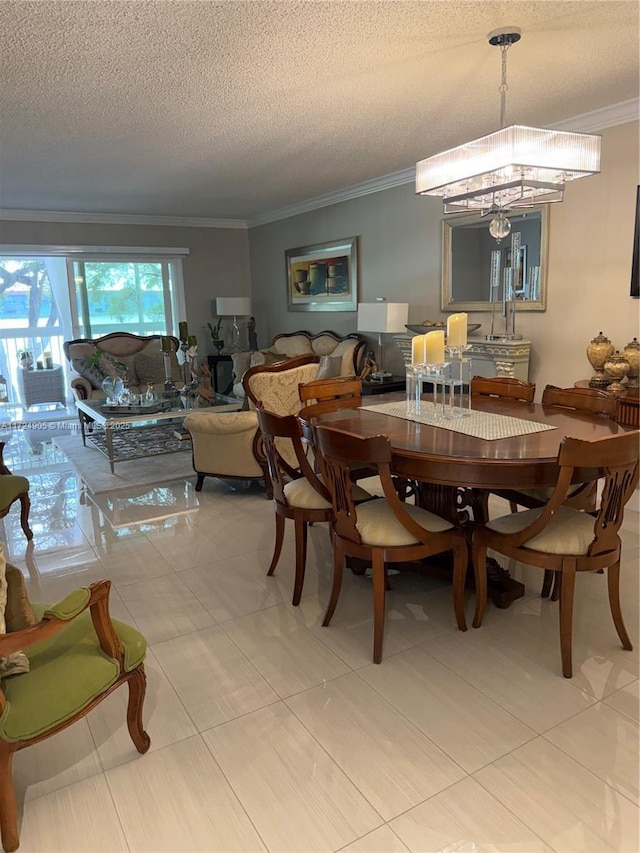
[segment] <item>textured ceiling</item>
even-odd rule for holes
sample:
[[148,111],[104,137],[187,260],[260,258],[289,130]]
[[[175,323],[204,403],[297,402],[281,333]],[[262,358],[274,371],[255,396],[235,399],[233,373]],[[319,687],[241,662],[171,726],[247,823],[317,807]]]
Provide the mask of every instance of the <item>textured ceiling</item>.
[[486,43],[487,32],[508,23],[522,27],[523,39],[509,51],[508,122],[545,125],[638,96],[638,3],[547,0],[543,2],[433,2],[329,2],[166,0],[123,2],[38,2],[1,0],[0,9],[0,207],[22,209],[233,218],[247,218],[411,166],[416,160],[498,128],[500,52]]

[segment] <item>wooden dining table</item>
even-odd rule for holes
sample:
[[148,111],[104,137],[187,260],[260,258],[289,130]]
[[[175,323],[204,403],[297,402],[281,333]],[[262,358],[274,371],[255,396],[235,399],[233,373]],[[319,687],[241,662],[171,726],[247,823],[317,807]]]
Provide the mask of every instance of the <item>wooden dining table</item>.
[[[490,491],[500,489],[523,489],[554,486],[558,476],[557,457],[560,443],[565,436],[592,441],[629,431],[624,426],[603,417],[489,397],[473,397],[472,409],[541,423],[556,428],[517,436],[492,440],[481,439],[428,423],[421,423],[367,409],[367,404],[358,408],[345,408],[320,415],[313,422],[366,437],[384,434],[390,439],[392,457],[391,464],[392,473],[406,484],[406,495],[413,493],[418,504],[472,531],[474,524],[486,521],[487,498]],[[510,577],[507,572],[494,563],[494,602],[503,607],[524,593],[524,586]],[[573,482],[580,483],[596,479],[603,474],[596,468],[576,470]],[[404,401],[404,395],[394,394],[376,398],[375,406],[384,401]]]

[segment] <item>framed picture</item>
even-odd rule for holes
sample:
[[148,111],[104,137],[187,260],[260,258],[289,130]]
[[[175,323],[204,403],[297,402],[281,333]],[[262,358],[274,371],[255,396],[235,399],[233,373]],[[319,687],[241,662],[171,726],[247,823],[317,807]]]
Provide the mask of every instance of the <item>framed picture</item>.
[[344,239],[285,251],[287,274],[288,306],[289,311],[357,311],[357,236]]

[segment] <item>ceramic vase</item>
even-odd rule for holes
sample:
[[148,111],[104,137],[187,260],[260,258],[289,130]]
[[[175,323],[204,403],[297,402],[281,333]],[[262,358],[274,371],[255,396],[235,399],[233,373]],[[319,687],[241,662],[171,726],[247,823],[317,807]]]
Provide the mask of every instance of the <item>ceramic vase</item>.
[[630,365],[622,354],[616,351],[614,355],[610,355],[604,366],[605,373],[611,380],[607,390],[614,393],[618,393],[625,390],[625,386],[621,383],[629,371]]
[[589,387],[605,388],[609,385],[610,379],[605,375],[604,366],[607,361],[614,352],[614,347],[609,339],[601,332],[592,339],[586,350],[588,360],[595,371],[589,382]]
[[640,356],[640,343],[634,336],[633,340],[626,345],[623,351],[623,355],[629,364],[629,370],[627,374],[627,388],[639,388]]

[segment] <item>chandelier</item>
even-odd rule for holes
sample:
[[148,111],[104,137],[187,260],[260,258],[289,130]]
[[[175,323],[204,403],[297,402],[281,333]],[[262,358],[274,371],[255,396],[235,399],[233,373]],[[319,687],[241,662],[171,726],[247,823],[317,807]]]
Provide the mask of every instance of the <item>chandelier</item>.
[[598,173],[600,169],[600,136],[515,125],[505,127],[507,80],[507,50],[521,39],[521,31],[516,26],[491,31],[488,37],[489,45],[500,47],[502,58],[500,129],[487,135],[416,163],[416,194],[442,197],[445,213],[475,211],[494,215],[490,231],[498,240],[509,233],[510,225],[504,213],[509,210],[544,203],[562,201],[565,185],[568,181]]

